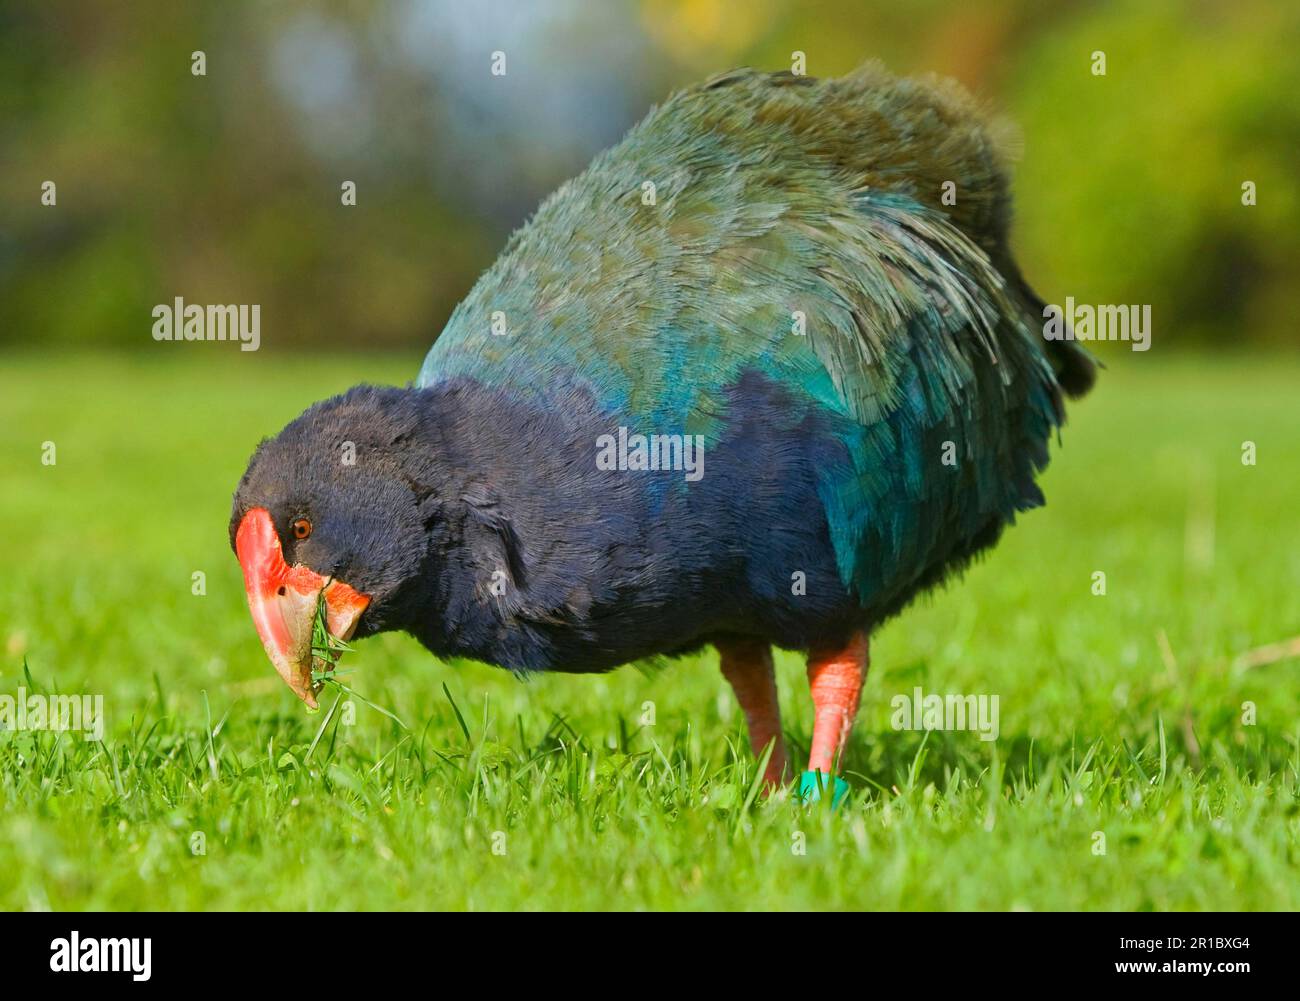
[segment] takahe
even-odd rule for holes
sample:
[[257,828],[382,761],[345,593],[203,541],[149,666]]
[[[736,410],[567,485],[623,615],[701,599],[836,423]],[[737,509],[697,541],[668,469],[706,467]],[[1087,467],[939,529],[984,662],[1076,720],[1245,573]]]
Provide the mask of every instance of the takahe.
[[1068,397],[1090,388],[1095,364],[1076,341],[1043,338],[1043,304],[1022,279],[1008,248],[1008,162],[996,128],[954,84],[893,78],[873,64],[839,80],[736,70],[674,95],[545,201],[451,316],[409,388],[361,386],[315,405],[258,448],[234,496],[230,532],[261,641],[283,679],[313,707],[311,628],[323,592],[329,632],[342,638],[405,630],[438,655],[476,658],[518,671],[600,672],[651,655],[680,655],[712,643],[746,717],[756,754],[773,745],[765,777],[773,785],[788,777],[770,646],[805,651],[815,717],[804,793],[830,780],[857,711],[872,629],[992,545],[1016,513],[1044,502],[1035,482]]

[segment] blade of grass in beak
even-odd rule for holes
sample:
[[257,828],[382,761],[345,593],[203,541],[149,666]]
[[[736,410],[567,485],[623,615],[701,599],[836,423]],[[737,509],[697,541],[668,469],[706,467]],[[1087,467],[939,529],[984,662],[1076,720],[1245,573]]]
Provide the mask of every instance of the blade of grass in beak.
[[342,692],[360,701],[395,722],[403,729],[409,731],[409,727],[398,717],[393,713],[362,696],[354,690],[332,677],[325,678],[325,683],[335,686]]
[[333,717],[343,697],[343,693],[341,691],[335,701],[321,723],[312,742],[304,758],[304,762],[309,761],[329,723]]

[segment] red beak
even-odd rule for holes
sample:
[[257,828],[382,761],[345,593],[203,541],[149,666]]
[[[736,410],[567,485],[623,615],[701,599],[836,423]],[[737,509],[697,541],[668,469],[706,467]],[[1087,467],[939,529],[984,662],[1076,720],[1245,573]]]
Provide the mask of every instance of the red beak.
[[321,685],[312,683],[312,634],[320,596],[323,590],[327,607],[326,624],[331,635],[346,641],[354,633],[360,615],[371,599],[340,581],[326,579],[303,565],[287,566],[270,513],[264,508],[252,508],[243,516],[236,534],[236,551],[244,576],[248,601],[254,624],[271,661],[288,686],[311,708],[317,708],[315,693]]

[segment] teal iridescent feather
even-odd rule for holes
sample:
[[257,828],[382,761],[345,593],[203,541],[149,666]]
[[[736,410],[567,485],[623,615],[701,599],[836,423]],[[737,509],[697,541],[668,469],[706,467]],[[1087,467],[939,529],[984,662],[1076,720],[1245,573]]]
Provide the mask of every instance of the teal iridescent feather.
[[418,386],[464,375],[526,394],[577,383],[611,412],[649,426],[705,435],[706,447],[727,427],[726,391],[745,372],[756,371],[786,389],[795,403],[790,421],[812,411],[829,419],[848,459],[829,458],[816,474],[841,578],[862,599],[883,608],[929,582],[936,558],[960,564],[967,547],[1041,499],[1032,477],[1047,461],[1046,441],[1063,418],[1062,392],[1081,393],[1092,380],[1092,361],[1072,342],[1044,342],[1039,301],[1024,284],[1006,246],[1009,210],[1007,134],[953,84],[892,78],[874,63],[843,79],[823,80],[739,70],[674,95],[545,202],[453,314],[423,363]]

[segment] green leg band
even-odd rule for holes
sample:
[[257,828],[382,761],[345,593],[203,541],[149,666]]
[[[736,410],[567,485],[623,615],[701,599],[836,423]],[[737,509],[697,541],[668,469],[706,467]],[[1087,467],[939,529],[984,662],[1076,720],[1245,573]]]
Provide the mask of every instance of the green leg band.
[[849,793],[850,787],[843,779],[815,771],[804,771],[801,775],[798,792],[799,798],[806,803],[819,802],[822,797],[823,789],[832,788],[831,805],[833,810],[838,808]]

